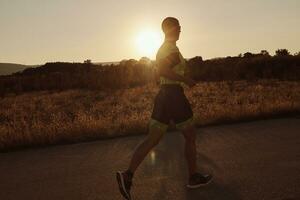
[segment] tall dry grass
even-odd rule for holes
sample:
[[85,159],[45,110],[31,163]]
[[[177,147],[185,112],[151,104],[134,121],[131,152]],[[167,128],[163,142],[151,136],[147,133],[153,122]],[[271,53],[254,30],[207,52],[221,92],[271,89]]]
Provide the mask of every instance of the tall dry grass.
[[[0,149],[6,149],[20,146],[52,144],[64,142],[70,142],[79,141],[123,135],[146,133],[148,123],[153,107],[153,101],[159,89],[157,85],[149,84],[144,86],[120,90],[109,90],[105,91],[89,90],[70,90],[59,92],[54,92],[44,91],[27,93],[19,95],[13,95],[0,99]],[[300,82],[292,81],[261,80],[256,82],[238,81],[232,82],[202,82],[191,89],[186,88],[185,92],[192,105],[197,125],[202,125],[211,124],[224,121],[234,121],[247,118],[255,118],[264,115],[275,115],[284,112],[300,112]]]

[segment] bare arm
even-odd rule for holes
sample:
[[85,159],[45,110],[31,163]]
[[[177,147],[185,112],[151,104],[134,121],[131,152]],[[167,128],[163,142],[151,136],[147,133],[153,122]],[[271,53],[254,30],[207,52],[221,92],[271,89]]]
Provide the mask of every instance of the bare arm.
[[178,74],[173,71],[172,68],[179,63],[180,63],[179,52],[176,52],[171,54],[165,58],[158,61],[158,71],[159,75],[175,81],[179,81],[183,82],[191,87],[195,85],[196,84],[195,81],[189,78]]

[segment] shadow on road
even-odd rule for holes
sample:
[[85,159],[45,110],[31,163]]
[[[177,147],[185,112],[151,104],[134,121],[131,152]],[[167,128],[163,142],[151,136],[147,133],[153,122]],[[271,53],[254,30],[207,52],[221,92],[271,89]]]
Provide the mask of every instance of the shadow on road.
[[212,200],[216,199],[229,200],[238,200],[242,199],[237,191],[235,191],[229,187],[225,185],[222,185],[218,183],[213,182],[208,185],[201,188],[196,189],[192,189],[186,188],[186,200],[200,200],[198,199],[205,200]]
[[[178,133],[173,133],[171,134],[166,134],[164,138],[157,147],[153,149],[149,156],[145,160],[142,165],[143,177],[148,179],[144,183],[151,187],[153,198],[163,200],[172,198],[176,199],[195,200],[204,200],[208,199],[210,200],[214,199],[237,200],[241,199],[241,198],[237,191],[225,184],[223,180],[223,169],[210,157],[204,153],[201,152],[201,148],[197,153],[197,164],[200,171],[201,172],[213,174],[215,177],[212,183],[197,189],[190,189],[185,187],[188,180],[188,172],[186,160],[184,154],[184,147],[185,141],[182,135]],[[152,161],[151,155],[155,156]]]
[[197,164],[198,168],[200,171],[201,172],[213,173],[213,171],[215,172],[219,172],[221,173],[223,171],[222,168],[221,168],[210,158],[204,154],[202,153],[197,152]]

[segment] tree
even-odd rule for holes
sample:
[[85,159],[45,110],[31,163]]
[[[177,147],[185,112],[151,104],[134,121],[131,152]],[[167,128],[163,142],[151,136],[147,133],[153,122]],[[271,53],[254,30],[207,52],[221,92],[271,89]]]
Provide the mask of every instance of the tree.
[[269,52],[266,50],[261,50],[261,55],[266,56],[270,56]]
[[126,61],[125,64],[127,66],[133,66],[138,63],[138,61],[134,59],[130,59]]
[[86,64],[91,64],[92,63],[90,59],[88,59],[83,62]]
[[120,65],[123,66],[125,66],[127,61],[129,60],[126,59],[124,59],[120,61]]
[[147,57],[142,57],[138,62],[141,64],[147,65],[147,66],[151,64],[151,60]]
[[290,55],[289,51],[286,49],[278,49],[277,51],[276,49],[275,55],[278,56],[286,56]]
[[188,65],[193,67],[197,67],[201,66],[201,65],[203,62],[203,60],[201,56],[198,56],[194,57],[190,59],[187,61]]
[[244,57],[243,55],[244,58],[249,58],[254,56],[252,53],[248,52],[244,53]]
[[203,62],[203,58],[200,56],[196,56],[194,57],[190,59],[189,58],[189,62],[192,62],[199,63]]
[[300,56],[300,51],[296,53],[295,52],[294,56]]

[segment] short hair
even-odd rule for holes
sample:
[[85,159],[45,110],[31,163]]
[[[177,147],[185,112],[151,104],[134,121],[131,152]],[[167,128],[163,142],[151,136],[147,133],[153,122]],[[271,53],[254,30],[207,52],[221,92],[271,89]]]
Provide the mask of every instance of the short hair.
[[174,26],[179,25],[179,20],[173,17],[168,17],[164,19],[161,26],[162,26],[162,29],[164,33],[167,33],[168,31],[169,30],[174,27]]

